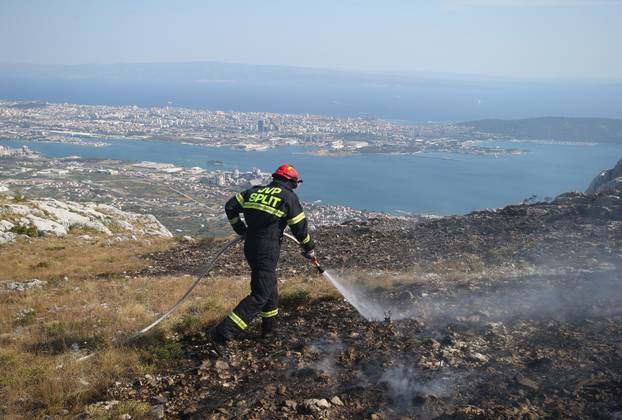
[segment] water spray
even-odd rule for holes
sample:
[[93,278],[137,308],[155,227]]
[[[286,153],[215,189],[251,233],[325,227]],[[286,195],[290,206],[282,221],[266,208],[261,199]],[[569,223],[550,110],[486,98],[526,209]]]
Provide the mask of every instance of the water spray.
[[[238,236],[226,243],[208,263],[204,265],[195,280],[185,293],[165,312],[150,324],[126,338],[123,342],[127,343],[143,335],[166,319],[185,301],[194,289],[207,275],[211,270],[216,261],[227,251],[236,244],[244,239],[244,236]],[[365,314],[365,308],[357,305],[358,299],[354,296],[339,282],[327,271],[321,266],[316,256],[313,256],[310,261],[313,266],[328,280],[332,283],[342,295],[364,316],[369,319]],[[173,188],[166,184],[165,185],[175,192],[201,205],[205,205],[187,194]],[[284,232],[283,235],[301,246],[300,242],[293,236]],[[81,361],[89,359],[98,353],[94,352],[76,360]]]
[[[314,266],[323,277],[328,280],[349,303],[367,320],[390,320],[390,311],[387,311],[379,305],[370,301],[363,296],[354,289],[348,287],[333,273],[325,269],[319,262],[316,256],[310,258],[310,263]],[[177,189],[166,183],[155,183],[166,187],[181,196],[209,209],[209,206],[186,193]],[[300,246],[303,246],[294,236],[285,232],[282,234]]]
[[[319,262],[316,256],[313,256],[310,260],[310,262],[318,271],[322,276],[328,280],[349,303],[367,320],[386,320],[390,317],[384,309],[370,301],[346,286],[330,270],[326,270]],[[295,237],[287,233],[282,234],[300,245],[299,241],[297,241]]]
[[[161,316],[145,327],[126,338],[122,343],[127,343],[143,335],[169,317],[188,297],[194,289],[207,275],[211,270],[213,266],[219,258],[233,246],[244,239],[243,235],[237,237],[227,242],[209,262],[205,264],[197,276],[195,280],[185,293],[165,312]],[[333,284],[340,290],[337,284],[319,263],[316,257],[313,257],[310,262],[317,268],[319,273],[323,274]],[[82,357],[76,360],[81,361],[89,359],[98,353],[94,352]],[[299,245],[301,245],[295,237],[285,232],[284,235]]]

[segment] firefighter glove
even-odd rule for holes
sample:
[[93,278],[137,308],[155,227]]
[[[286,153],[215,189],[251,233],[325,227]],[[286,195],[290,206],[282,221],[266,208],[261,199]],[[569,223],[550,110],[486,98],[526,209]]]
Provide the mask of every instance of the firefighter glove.
[[233,230],[239,235],[241,236],[245,236],[247,229],[247,227],[243,222],[239,221],[238,222],[232,225]]
[[305,251],[303,250],[301,253],[304,257],[310,260],[314,258],[315,258],[316,255],[314,249],[309,250]]

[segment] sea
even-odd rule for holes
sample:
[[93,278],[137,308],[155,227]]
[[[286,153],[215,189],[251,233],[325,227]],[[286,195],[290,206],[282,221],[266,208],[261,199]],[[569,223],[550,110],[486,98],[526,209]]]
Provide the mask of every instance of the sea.
[[516,119],[549,116],[622,118],[622,84],[500,82],[423,81],[419,83],[357,83],[345,81],[336,82],[278,83],[197,83],[164,83],[95,81],[81,78],[45,80],[34,78],[3,78],[0,65],[0,99],[17,100],[45,100],[50,102],[98,105],[135,105],[143,107],[170,106],[226,111],[313,114],[346,117],[374,117],[418,123],[467,121],[488,118]]
[[183,167],[199,167],[209,170],[250,170],[256,168],[269,173],[282,163],[290,163],[298,169],[304,181],[297,191],[303,201],[349,206],[357,209],[402,214],[458,215],[481,209],[502,207],[522,201],[535,195],[537,200],[546,200],[566,191],[584,191],[595,176],[603,170],[613,167],[622,156],[622,145],[610,144],[567,144],[531,141],[497,141],[487,146],[526,149],[525,154],[489,156],[438,152],[403,155],[365,154],[345,156],[317,156],[308,154],[308,149],[293,146],[270,149],[265,151],[245,151],[228,148],[205,147],[174,142],[119,139],[106,139],[108,147],[93,147],[70,144],[1,140],[0,144],[11,147],[26,146],[49,157],[76,155],[86,158],[163,162]]

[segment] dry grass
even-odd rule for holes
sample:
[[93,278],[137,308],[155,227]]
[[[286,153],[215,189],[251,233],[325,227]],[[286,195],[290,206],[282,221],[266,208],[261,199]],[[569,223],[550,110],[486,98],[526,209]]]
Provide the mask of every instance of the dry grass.
[[438,261],[417,263],[407,270],[401,272],[369,271],[354,269],[334,270],[334,274],[345,284],[367,290],[374,289],[392,289],[407,285],[444,284],[471,284],[480,280],[503,277],[520,277],[532,273],[536,267],[528,263],[516,263],[512,261],[503,260],[496,264],[490,263],[484,264],[482,259],[476,255],[465,255],[463,259],[459,261],[448,259],[442,259]]
[[149,253],[166,249],[175,244],[173,239],[154,239],[139,241],[114,241],[107,236],[96,237],[91,240],[86,240],[74,237],[66,237],[62,238],[50,236],[42,238],[26,238],[20,237],[16,243],[8,245],[0,246],[0,280],[29,280],[33,278],[44,280],[54,280],[66,276],[72,279],[80,279],[123,272],[144,267],[149,265],[149,261],[141,257]]
[[[189,276],[149,278],[127,278],[122,272],[149,264],[141,254],[170,246],[172,242],[119,242],[107,247],[103,240],[88,244],[73,238],[41,238],[1,248],[0,278],[16,280],[38,278],[49,281],[45,287],[21,292],[9,292],[0,284],[0,418],[33,418],[49,415],[85,415],[94,416],[130,413],[135,418],[147,415],[147,407],[141,403],[125,403],[111,411],[91,403],[105,398],[105,389],[118,378],[142,375],[175,358],[182,348],[176,337],[193,330],[203,329],[217,321],[248,292],[248,278],[208,278],[163,326],[144,339],[130,345],[122,344],[123,338],[140,329],[173,304],[195,279]],[[280,287],[284,303],[294,305],[322,295],[335,295],[335,291],[318,276],[306,279],[289,279]],[[82,362],[77,361],[79,356],[98,351],[96,356]]]

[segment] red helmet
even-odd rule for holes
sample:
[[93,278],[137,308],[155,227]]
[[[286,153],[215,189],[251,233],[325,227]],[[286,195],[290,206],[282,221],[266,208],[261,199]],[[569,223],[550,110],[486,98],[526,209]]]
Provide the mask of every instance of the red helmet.
[[289,164],[284,164],[279,166],[276,171],[271,175],[275,176],[279,176],[284,178],[288,180],[294,181],[296,183],[302,182],[302,180],[299,180],[299,174],[293,166]]

